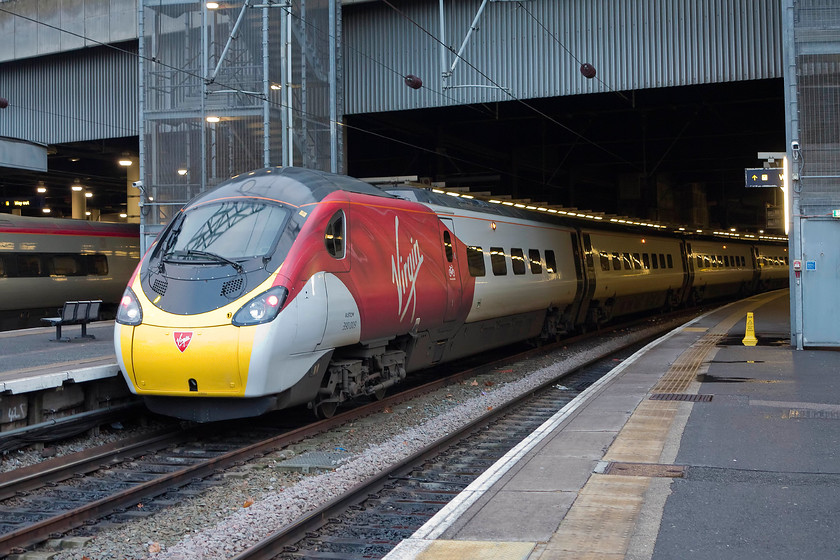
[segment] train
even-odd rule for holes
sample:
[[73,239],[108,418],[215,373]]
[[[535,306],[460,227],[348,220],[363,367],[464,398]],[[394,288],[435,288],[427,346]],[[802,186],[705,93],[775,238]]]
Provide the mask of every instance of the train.
[[113,339],[118,363],[129,387],[154,412],[202,423],[252,416],[305,404],[322,417],[330,417],[343,402],[362,396],[377,398],[412,372],[520,341],[555,340],[567,333],[595,327],[619,317],[786,286],[788,279],[788,254],[785,242],[692,236],[659,226],[494,200],[481,200],[402,185],[383,189],[350,177],[294,167],[258,169],[235,177],[196,197],[179,211],[154,242],[129,281],[117,313]]
[[65,301],[82,300],[103,300],[103,313],[113,316],[128,281],[140,260],[139,226],[122,223],[109,223],[67,219],[30,217],[0,213],[0,327],[4,330],[38,325],[40,317],[54,316]]

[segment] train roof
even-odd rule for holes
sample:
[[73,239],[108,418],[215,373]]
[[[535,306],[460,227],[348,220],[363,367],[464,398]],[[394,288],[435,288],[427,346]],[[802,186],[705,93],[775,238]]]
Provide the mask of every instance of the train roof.
[[252,171],[235,176],[194,199],[187,206],[204,203],[233,196],[262,197],[273,199],[296,207],[319,202],[335,191],[346,191],[390,198],[395,198],[379,188],[352,177],[298,167],[271,167]]
[[644,220],[603,216],[596,213],[584,212],[572,209],[561,209],[527,205],[511,201],[493,200],[493,202],[469,195],[436,190],[426,186],[396,185],[382,188],[388,193],[403,199],[433,205],[500,216],[541,222],[568,227],[626,232],[648,236],[657,235],[672,237],[676,234],[687,240],[701,240],[720,241],[720,239],[753,243],[786,244],[787,240],[776,236],[738,235],[722,232],[679,231],[677,227],[671,227]]

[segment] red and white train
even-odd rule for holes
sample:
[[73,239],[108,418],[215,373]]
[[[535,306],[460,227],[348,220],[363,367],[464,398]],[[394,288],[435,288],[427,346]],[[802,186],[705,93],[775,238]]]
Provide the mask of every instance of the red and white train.
[[0,321],[5,329],[37,325],[39,316],[54,315],[66,300],[101,300],[113,310],[119,302],[127,281],[139,262],[139,227],[135,225],[64,219],[25,217],[0,213]]
[[353,178],[298,168],[271,168],[240,175],[203,194],[185,206],[160,235],[130,281],[118,311],[114,336],[117,359],[130,387],[153,411],[200,422],[256,415],[307,402],[319,415],[330,416],[341,402],[362,395],[380,395],[409,372],[504,345],[538,337],[549,338],[623,315],[681,305],[685,301],[747,293],[787,285],[787,245],[692,238],[649,228],[618,227],[589,220],[569,220],[549,211],[538,212],[410,188],[380,189]]

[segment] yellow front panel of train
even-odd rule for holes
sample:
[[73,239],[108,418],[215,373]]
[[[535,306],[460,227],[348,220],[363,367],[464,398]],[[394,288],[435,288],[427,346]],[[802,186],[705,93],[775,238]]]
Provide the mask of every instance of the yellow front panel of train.
[[[131,357],[136,388],[140,394],[191,396],[240,396],[244,393],[247,371],[240,372],[239,339],[240,329],[232,325],[186,329],[140,325],[135,328],[133,349]],[[243,357],[245,369],[248,362],[247,357]]]

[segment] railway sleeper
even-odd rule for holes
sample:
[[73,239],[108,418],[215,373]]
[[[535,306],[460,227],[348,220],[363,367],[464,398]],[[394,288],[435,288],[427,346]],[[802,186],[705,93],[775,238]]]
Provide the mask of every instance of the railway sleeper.
[[379,399],[383,398],[387,389],[403,381],[406,377],[405,361],[406,357],[405,352],[398,350],[391,350],[360,359],[345,359],[335,360],[330,363],[317,397],[310,405],[318,417],[330,418],[341,403],[362,396],[373,396]]

